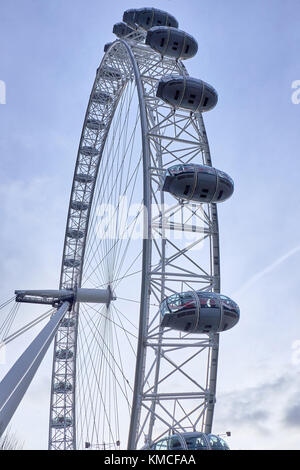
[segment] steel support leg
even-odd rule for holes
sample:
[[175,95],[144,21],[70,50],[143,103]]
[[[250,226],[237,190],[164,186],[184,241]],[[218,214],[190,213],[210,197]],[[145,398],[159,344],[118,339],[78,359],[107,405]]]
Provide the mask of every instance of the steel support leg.
[[6,375],[0,384],[0,437],[1,437],[28,388],[49,347],[56,333],[60,323],[70,306],[70,302],[64,302],[42,330],[15,363]]

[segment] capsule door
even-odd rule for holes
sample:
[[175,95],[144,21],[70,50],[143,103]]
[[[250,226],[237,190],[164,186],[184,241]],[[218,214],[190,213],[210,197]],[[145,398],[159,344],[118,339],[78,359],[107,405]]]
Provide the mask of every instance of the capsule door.
[[212,201],[215,195],[217,186],[217,176],[215,168],[209,167],[198,167],[197,174],[197,183],[196,188],[194,192],[193,198],[202,202],[208,202],[208,203]]
[[200,303],[200,310],[199,321],[197,329],[200,332],[207,333],[220,331],[219,330],[221,318],[221,309],[219,296],[213,293],[203,292],[198,292],[199,299]]

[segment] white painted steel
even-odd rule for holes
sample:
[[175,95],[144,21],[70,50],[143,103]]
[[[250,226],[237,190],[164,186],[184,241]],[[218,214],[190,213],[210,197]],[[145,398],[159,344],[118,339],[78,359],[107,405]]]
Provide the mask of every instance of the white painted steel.
[[[72,353],[72,358],[65,362],[59,361],[54,353],[50,412],[49,449],[75,449],[81,447],[84,437],[89,441],[89,432],[98,436],[97,432],[77,414],[82,412],[78,396],[91,394],[86,418],[100,428],[119,418],[119,430],[100,433],[104,448],[119,448],[119,435],[129,435],[128,448],[138,448],[169,433],[194,429],[211,431],[215,400],[219,335],[185,335],[161,329],[159,319],[159,305],[163,298],[174,292],[197,289],[220,292],[219,246],[217,208],[215,204],[199,204],[168,198],[161,190],[162,178],[166,169],[173,164],[187,162],[212,164],[202,114],[172,108],[156,97],[157,81],[164,75],[188,74],[183,64],[171,58],[163,58],[141,42],[145,36],[142,30],[138,43],[130,38],[115,41],[108,49],[97,71],[87,110],[80,142],[70,200],[61,272],[60,289],[80,289],[90,283],[88,273],[94,280],[97,272],[88,271],[88,262],[93,263],[91,252],[96,254],[92,233],[95,228],[95,204],[111,200],[105,187],[114,191],[114,180],[108,173],[110,161],[106,157],[110,145],[122,134],[117,122],[121,107],[128,106],[128,115],[133,111],[129,102],[121,101],[130,88],[137,97],[135,103],[141,131],[139,151],[142,151],[142,177],[139,182],[147,212],[143,215],[144,239],[136,241],[136,254],[141,249],[138,272],[129,271],[118,278],[115,271],[112,279],[105,278],[101,287],[105,289],[111,284],[117,299],[92,317],[92,311],[83,310],[77,302],[66,319],[71,319],[70,326],[60,328],[56,337],[54,351],[67,347]],[[102,348],[102,359],[106,368],[100,383],[95,380],[89,393],[88,375],[85,382],[78,382],[78,363],[82,369],[85,360],[92,375],[97,377],[92,368],[96,349]],[[132,337],[135,358],[131,359],[129,346],[120,352],[120,358],[126,359],[121,370],[116,363],[118,342],[115,326],[127,339]],[[94,350],[78,349],[79,326],[85,317],[86,334],[93,339]],[[103,390],[110,385],[114,391],[116,398],[109,420],[102,396]],[[121,392],[126,393],[130,418],[124,418],[124,411],[118,409]],[[54,385],[63,378],[71,389],[63,394],[57,393]],[[120,283],[129,282],[129,275],[135,280],[135,287],[120,295]],[[110,80],[103,71],[110,67],[119,71],[122,78]],[[173,233],[182,236],[189,233],[197,237],[190,241],[170,237],[170,226]],[[51,426],[57,417],[63,417],[70,425],[59,428]],[[95,330],[99,315],[105,317],[104,326],[98,333],[98,347]],[[114,244],[101,240],[108,256]],[[108,329],[112,339],[110,351],[105,340]],[[103,409],[103,420],[99,423],[100,409]],[[126,447],[125,437],[121,438],[121,447]],[[92,400],[98,403],[97,410],[93,409]],[[67,236],[81,232],[85,236]],[[80,430],[81,436],[77,443],[76,435]],[[96,122],[102,122],[98,127],[90,124]],[[123,314],[126,327],[120,321]]]

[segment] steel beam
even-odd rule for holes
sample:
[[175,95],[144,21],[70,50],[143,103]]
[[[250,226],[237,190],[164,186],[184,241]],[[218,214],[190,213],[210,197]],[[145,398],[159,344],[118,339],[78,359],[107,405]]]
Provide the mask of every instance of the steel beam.
[[42,330],[15,363],[6,375],[0,384],[0,437],[1,437],[28,388],[49,347],[56,333],[60,323],[70,306],[70,302],[64,302]]

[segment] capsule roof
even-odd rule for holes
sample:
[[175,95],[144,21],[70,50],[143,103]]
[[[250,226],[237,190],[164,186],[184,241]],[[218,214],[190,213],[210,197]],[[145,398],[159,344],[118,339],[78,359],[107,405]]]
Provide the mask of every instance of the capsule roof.
[[135,29],[136,27],[136,21],[135,23],[136,15],[138,9],[127,9],[123,14],[123,22],[124,22],[132,28]]
[[159,80],[156,96],[160,98],[175,108],[183,108],[195,112],[203,112],[214,108],[218,100],[218,96],[216,90],[210,85],[200,79],[184,76],[172,75],[163,77]]
[[109,42],[105,44],[104,47],[104,52],[108,52],[107,51],[113,43],[114,42]]
[[122,22],[118,22],[120,23],[116,23],[113,27],[113,33],[119,38],[123,38],[134,32],[134,29],[133,29],[126,24]]
[[131,22],[146,30],[148,30],[154,26],[168,26],[178,28],[178,22],[174,16],[162,10],[154,8],[141,8],[134,11],[132,11],[126,14],[126,11],[123,18],[125,19],[125,16]]
[[198,47],[197,41],[189,34],[174,27],[158,26],[160,27],[152,27],[147,33],[146,39],[145,43],[163,56],[173,57],[177,59],[187,59],[193,57],[197,53]]

